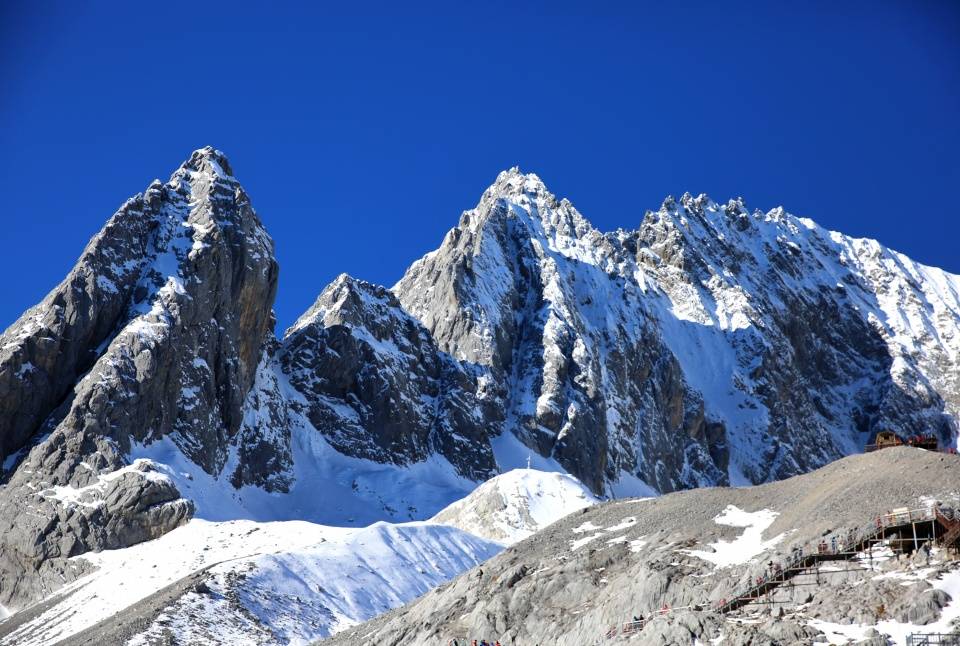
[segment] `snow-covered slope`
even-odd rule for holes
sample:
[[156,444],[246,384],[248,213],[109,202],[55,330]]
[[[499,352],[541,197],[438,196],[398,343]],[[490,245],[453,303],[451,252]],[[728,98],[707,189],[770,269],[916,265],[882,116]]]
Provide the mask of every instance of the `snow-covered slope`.
[[465,498],[450,505],[433,518],[434,522],[449,524],[476,535],[508,544],[512,544],[524,539],[550,524],[569,514],[599,502],[597,497],[572,476],[559,473],[549,473],[531,469],[515,469],[495,477],[481,485]]
[[170,643],[205,645],[236,644],[305,644],[399,606],[499,552],[503,546],[448,526],[430,523],[389,524],[378,523],[363,529],[336,528],[295,521],[264,523],[241,520],[214,523],[196,519],[158,539],[131,547],[85,556],[99,568],[62,590],[57,604],[0,640],[0,644],[21,646],[50,644],[90,627],[136,604],[142,599],[204,568],[202,581],[181,592],[128,643],[135,644]]
[[290,472],[291,483],[285,492],[272,492],[251,484],[235,488],[230,480],[206,473],[184,456],[172,442],[164,440],[131,447],[131,457],[149,459],[156,470],[167,476],[181,494],[195,504],[194,517],[212,521],[221,521],[242,518],[263,522],[295,520],[345,527],[363,527],[379,521],[402,522],[425,519],[472,491],[477,483],[463,477],[442,456],[430,455],[423,461],[404,466],[348,456],[337,451],[306,421],[294,415],[297,422],[290,430],[292,465]]
[[[327,526],[300,520],[252,521],[243,518],[252,514],[263,518],[328,517],[356,525],[376,516],[379,506],[346,487],[331,496],[338,500],[311,510],[307,490],[292,489],[288,494],[268,494],[248,486],[233,493],[183,457],[170,442],[133,449],[140,457],[135,465],[175,481],[182,494],[195,501],[197,518],[155,540],[122,549],[86,554],[73,560],[85,571],[97,568],[46,599],[49,607],[9,633],[0,629],[0,644],[44,644],[79,635],[109,618],[119,616],[133,628],[108,633],[131,638],[129,644],[179,643],[204,645],[231,644],[307,644],[406,603],[566,515],[599,502],[588,489],[569,475],[520,468],[491,479],[429,521],[397,524],[377,522],[362,528]],[[336,491],[332,473],[353,479],[377,464],[341,456],[330,448],[314,447],[314,455],[328,455],[326,480],[315,474],[297,473],[297,480],[317,490]],[[383,470],[376,485],[385,490],[397,467],[380,465]],[[166,599],[139,609],[142,600],[171,587]],[[406,496],[414,500],[425,485],[410,479]],[[410,473],[430,477],[433,461]],[[459,489],[451,479],[442,493],[447,497]]]
[[891,429],[903,435],[931,433],[955,447],[960,409],[960,391],[956,368],[960,363],[960,277],[924,267],[872,240],[861,240],[825,230],[809,219],[795,217],[779,209],[749,213],[740,199],[722,206],[705,197],[685,196],[678,203],[668,199],[658,212],[647,215],[635,235],[642,272],[653,279],[660,295],[654,309],[664,340],[680,362],[688,382],[704,396],[707,414],[724,423],[730,446],[732,478],[756,482],[800,472],[845,454],[857,452],[880,430]]

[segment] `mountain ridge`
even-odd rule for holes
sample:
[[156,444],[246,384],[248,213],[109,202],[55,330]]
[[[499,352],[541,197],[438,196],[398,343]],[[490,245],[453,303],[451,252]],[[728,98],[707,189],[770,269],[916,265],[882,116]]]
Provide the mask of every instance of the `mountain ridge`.
[[445,236],[439,248],[414,263],[392,290],[341,274],[280,339],[272,332],[279,271],[272,242],[223,153],[208,147],[195,152],[171,177],[126,202],[89,245],[66,280],[0,336],[0,515],[11,520],[29,508],[32,520],[0,531],[0,602],[15,610],[85,573],[73,557],[107,548],[124,547],[165,534],[196,515],[353,524],[428,518],[526,456],[540,468],[568,472],[600,496],[619,497],[714,485],[757,483],[797,475],[856,451],[877,431],[934,432],[943,444],[955,447],[960,401],[960,277],[920,265],[874,242],[846,238],[779,210],[748,213],[741,199],[722,206],[703,196],[667,199],[657,212],[648,211],[635,231],[598,232],[566,199],[557,199],[536,175],[506,170]]
[[[543,262],[542,274],[553,280],[560,297],[534,313],[562,330],[580,327],[577,297],[589,306],[598,291],[611,289],[595,276],[586,277],[593,293],[581,295],[556,267],[560,261],[571,274],[584,262],[623,281],[626,297],[646,297],[653,291],[652,307],[634,307],[631,320],[656,320],[669,354],[682,361],[684,375],[694,380],[691,390],[721,399],[714,390],[742,391],[743,399],[727,404],[727,426],[740,407],[766,405],[750,394],[751,359],[778,360],[768,353],[769,338],[718,339],[689,323],[735,333],[747,327],[783,328],[773,341],[781,358],[826,345],[825,359],[839,365],[838,355],[859,365],[860,373],[884,374],[887,348],[882,335],[849,311],[858,309],[821,296],[824,285],[800,286],[796,278],[807,270],[839,272],[823,263],[829,244],[845,243],[856,261],[860,247],[877,259],[902,258],[874,242],[849,241],[780,210],[747,213],[741,199],[722,208],[704,196],[665,200],[659,212],[647,212],[638,230],[600,234],[566,201],[556,199],[535,175],[529,178],[514,170],[502,173],[474,210],[465,212],[458,226],[447,233],[440,248],[414,263],[395,288],[407,310],[422,320],[443,347],[461,358],[478,357],[481,363],[494,363],[520,342],[494,338],[484,342],[481,326],[491,335],[502,335],[523,296],[512,292],[511,282],[525,282],[527,267]],[[948,393],[947,416],[911,420],[912,432],[931,429],[946,443],[955,435],[957,406],[956,383],[949,369],[960,353],[957,343],[957,278],[936,269],[933,277],[948,286],[946,295],[931,306],[946,323],[947,352],[940,354],[938,376]],[[764,461],[774,465],[764,473],[751,464],[740,481],[757,481],[786,475],[855,450],[866,442],[865,437],[846,437],[839,446],[828,438],[826,451],[807,465],[803,455],[768,455]],[[690,356],[689,349],[711,344],[717,356],[731,353],[726,346],[742,345],[741,356],[727,359],[715,372],[736,374],[738,385],[696,378],[704,367],[702,356]],[[800,399],[791,408],[815,408],[818,401],[794,396],[787,385],[804,380],[804,374],[784,374],[774,366],[764,396],[782,408],[777,400]],[[739,275],[744,262],[762,276],[774,265],[775,290],[750,282],[747,289],[729,277]],[[806,423],[804,416],[788,410],[772,412],[795,421],[811,446],[823,445],[824,433]],[[850,428],[860,426],[863,434],[877,432],[871,425],[883,412],[844,411]],[[791,317],[787,303],[807,305],[815,323],[822,308],[835,317],[814,329],[800,317]],[[538,241],[532,253],[518,248],[503,252],[511,244],[506,223],[512,220],[524,231],[519,238]],[[539,415],[555,438],[561,435],[556,418],[559,401],[552,410],[528,411],[534,427],[541,427]],[[843,345],[862,342],[862,347],[831,347],[831,326],[844,331]],[[498,271],[511,255],[524,260],[509,277]],[[536,304],[551,300],[546,285],[534,287]],[[840,276],[863,290],[863,281],[848,270]],[[465,301],[463,316],[448,318],[447,311]],[[743,231],[761,237],[759,249],[744,239]],[[819,247],[807,255],[792,238]],[[758,290],[762,316],[748,299]],[[560,349],[567,365],[576,364],[571,351]],[[454,265],[447,277],[433,265]],[[863,408],[881,409],[884,402],[866,402]],[[424,303],[442,284],[443,296]],[[913,405],[893,400],[888,406],[903,409]],[[801,362],[814,365],[821,357],[800,357]],[[761,421],[754,437],[771,426]],[[415,274],[421,271],[434,274],[421,281]],[[608,294],[601,302],[604,308],[612,301]],[[477,295],[463,298],[475,285]],[[819,235],[802,237],[806,229]],[[546,352],[541,345],[535,340],[535,350]],[[494,227],[483,236],[483,225]],[[779,440],[783,445],[785,431],[781,428]],[[870,310],[885,314],[876,304]],[[723,467],[723,456],[713,462]],[[838,252],[839,265],[847,261]],[[911,262],[913,271],[924,270]],[[770,311],[782,320],[771,320]],[[696,393],[689,401],[696,407]]]

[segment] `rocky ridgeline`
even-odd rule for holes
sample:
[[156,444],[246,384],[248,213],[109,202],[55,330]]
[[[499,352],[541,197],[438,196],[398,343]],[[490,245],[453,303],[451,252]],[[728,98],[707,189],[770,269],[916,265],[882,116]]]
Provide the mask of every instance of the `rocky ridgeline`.
[[902,434],[933,433],[952,445],[960,412],[960,278],[923,266],[872,241],[850,239],[778,210],[749,213],[739,199],[721,207],[705,196],[666,200],[658,211],[646,213],[637,231],[598,232],[567,202],[552,195],[537,177],[513,170],[501,174],[475,209],[466,212],[438,249],[414,264],[394,289],[405,309],[423,322],[443,351],[488,373],[489,393],[506,413],[492,422],[517,434],[530,447],[553,458],[599,493],[628,473],[662,491],[709,484],[761,482],[804,472],[862,448],[874,432],[888,427]]
[[476,483],[497,473],[496,438],[511,433],[530,450],[559,464],[598,494],[669,491],[705,485],[767,481],[800,473],[859,449],[872,432],[889,427],[907,434],[930,430],[953,442],[960,403],[960,278],[915,263],[870,241],[852,240],[778,211],[749,214],[739,201],[721,207],[704,197],[669,200],[632,232],[599,233],[565,200],[557,200],[534,175],[505,171],[434,251],[415,263],[392,290],[342,276],[322,292],[316,303],[279,341],[271,332],[278,271],[271,242],[222,153],[209,148],[197,151],[172,177],[128,201],[89,244],[67,279],[0,337],[0,602],[13,610],[74,578],[83,566],[67,558],[87,551],[128,545],[163,534],[191,517],[192,505],[150,461],[131,463],[136,449],[162,438],[226,487],[254,486],[281,495],[295,482],[293,428],[316,432],[343,455],[404,467],[439,455],[459,474]]
[[686,195],[678,202],[668,199],[657,213],[648,213],[637,233],[619,237],[626,242],[635,236],[639,261],[669,302],[657,312],[670,346],[681,358],[686,376],[702,392],[713,392],[711,412],[722,419],[732,437],[741,471],[753,483],[805,472],[840,456],[860,449],[879,430],[890,429],[904,435],[934,433],[943,443],[954,444],[960,416],[960,392],[956,368],[960,359],[960,280],[937,269],[925,267],[870,240],[853,239],[778,210],[748,213],[740,199],[721,206],[706,198]]
[[515,170],[502,174],[484,194],[477,208],[464,214],[458,226],[447,234],[440,248],[413,265],[394,289],[405,309],[422,321],[442,349],[484,373],[485,398],[494,399],[504,415],[490,420],[494,435],[508,429],[539,454],[552,457],[599,494],[625,474],[636,476],[660,491],[726,482],[729,454],[724,425],[705,416],[703,397],[690,387],[674,354],[667,347],[646,302],[647,294],[632,274],[631,265],[609,238],[596,231],[566,200],[557,200],[534,175],[524,175]]

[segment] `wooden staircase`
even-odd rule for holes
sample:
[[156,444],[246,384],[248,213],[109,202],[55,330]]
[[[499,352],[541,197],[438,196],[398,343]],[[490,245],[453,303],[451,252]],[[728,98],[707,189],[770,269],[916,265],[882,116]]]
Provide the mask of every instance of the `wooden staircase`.
[[787,566],[775,575],[771,577],[765,577],[757,583],[732,599],[722,601],[715,607],[715,611],[725,615],[760,599],[793,578],[817,567],[820,563],[833,561],[848,560],[857,553],[867,548],[869,544],[883,530],[876,530],[858,541],[856,545],[848,552],[833,552],[804,554],[789,562]]
[[960,541],[960,518],[957,511],[953,511],[949,516],[942,512],[939,508],[935,511],[937,520],[944,529],[946,533],[941,538],[941,542],[944,547],[948,547],[957,546]]
[[[916,523],[928,523],[934,520],[944,529],[935,539],[941,546],[960,548],[960,509],[945,511],[939,507],[914,510],[895,510],[877,518],[875,522],[857,531],[852,530],[828,547],[825,538],[813,546],[813,551],[798,550],[787,562],[777,566],[776,570],[758,579],[731,599],[722,599],[711,608],[715,612],[725,614],[735,611],[753,602],[761,600],[771,592],[795,577],[815,569],[823,562],[852,560],[859,554],[867,553],[879,542],[910,528],[916,531]],[[670,608],[666,607],[646,618],[611,627],[604,636],[608,639],[640,633],[650,621],[681,608]],[[948,641],[920,641],[912,642],[918,645],[960,646],[960,642],[949,641],[955,636],[947,635]],[[917,639],[941,638],[945,636],[916,634]],[[704,609],[699,606],[691,606],[697,611]],[[923,537],[927,540],[933,537]]]
[[960,511],[952,510],[945,514],[938,506],[934,509],[908,511],[904,513],[892,513],[879,517],[876,523],[860,530],[855,539],[837,551],[826,551],[818,550],[812,553],[802,552],[774,576],[764,578],[729,600],[725,599],[714,607],[715,611],[725,615],[760,599],[767,594],[796,576],[815,568],[822,562],[852,559],[856,554],[868,551],[871,545],[892,533],[908,528],[915,521],[928,521],[935,518],[944,529],[944,533],[937,539],[943,547],[956,546],[960,549]]

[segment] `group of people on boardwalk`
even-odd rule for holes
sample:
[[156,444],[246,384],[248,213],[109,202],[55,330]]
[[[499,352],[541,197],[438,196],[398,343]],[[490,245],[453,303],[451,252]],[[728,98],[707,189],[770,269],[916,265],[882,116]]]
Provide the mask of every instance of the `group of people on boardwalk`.
[[[792,550],[790,555],[784,563],[769,561],[766,572],[756,577],[755,583],[758,587],[769,581],[775,581],[783,577],[785,569],[794,568],[800,566],[806,555],[802,547],[796,546]],[[830,537],[829,541],[821,540],[817,545],[817,555],[840,554],[853,550],[857,547],[857,534],[855,530],[849,530],[844,538],[840,538],[835,534]]]
[[[942,506],[938,501],[934,507],[921,510],[896,509],[877,517],[869,527],[860,530],[850,529],[834,532],[828,538],[822,537],[815,544],[815,549],[806,552],[802,546],[794,546],[789,556],[782,562],[768,561],[766,570],[751,580],[752,589],[748,590],[739,598],[747,597],[757,594],[758,589],[769,588],[768,583],[777,584],[823,560],[833,560],[839,556],[843,558],[852,558],[857,552],[864,550],[868,558],[873,559],[872,541],[884,536],[884,530],[898,526],[907,526],[914,522],[931,520],[941,516],[953,519],[955,510]],[[931,539],[924,538],[925,543],[919,550],[929,560]],[[713,607],[721,611],[728,606],[728,599],[720,598]],[[913,543],[918,544],[918,540],[914,538]]]

